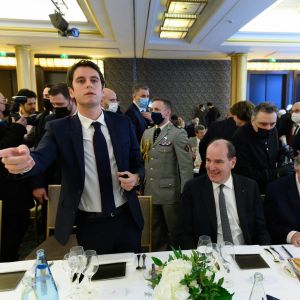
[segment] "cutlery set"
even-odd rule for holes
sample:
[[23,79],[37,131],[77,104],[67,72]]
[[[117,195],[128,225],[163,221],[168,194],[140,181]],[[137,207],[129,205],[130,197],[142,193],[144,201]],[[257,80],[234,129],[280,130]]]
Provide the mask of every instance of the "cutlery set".
[[286,266],[284,266],[284,270],[288,272],[291,276],[296,277],[300,282],[300,276],[297,271],[294,267],[290,260],[293,256],[284,245],[281,245],[282,250],[290,257],[287,259],[282,256],[280,252],[273,247],[272,246],[268,248],[264,248],[264,250],[270,254],[272,256],[273,262],[277,263],[281,263],[285,261],[287,261],[290,266],[290,268],[289,268]]

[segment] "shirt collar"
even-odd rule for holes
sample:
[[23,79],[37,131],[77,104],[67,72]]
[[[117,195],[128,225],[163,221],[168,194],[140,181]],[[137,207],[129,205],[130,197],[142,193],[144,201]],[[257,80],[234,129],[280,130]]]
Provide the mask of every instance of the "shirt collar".
[[[162,131],[164,127],[165,128],[170,122],[169,120],[167,123],[159,127]],[[155,127],[156,128],[158,128],[157,124]]]
[[106,126],[106,121],[105,123],[104,115],[103,110],[97,120],[93,120],[82,115],[78,112],[78,117],[82,125],[85,129],[88,129],[91,125],[94,122],[98,122],[102,125]]
[[[223,185],[229,188],[229,189],[233,189],[233,181],[231,173],[230,176],[227,180],[227,181],[223,183]],[[216,190],[221,184],[212,182],[213,186],[213,190]]]

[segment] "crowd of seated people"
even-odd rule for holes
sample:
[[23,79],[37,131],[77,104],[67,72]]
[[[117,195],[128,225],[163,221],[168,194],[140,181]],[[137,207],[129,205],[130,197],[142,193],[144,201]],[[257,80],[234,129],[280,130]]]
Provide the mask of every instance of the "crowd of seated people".
[[[160,98],[155,99],[149,107],[149,88],[145,85],[138,85],[133,88],[133,102],[126,118],[121,114],[115,92],[105,87],[103,101],[98,96],[99,112],[107,110],[105,116],[118,115],[116,119],[122,122],[131,122],[129,130],[130,141],[136,146],[141,141],[141,154],[144,164],[136,166],[142,176],[128,173],[130,177],[118,175],[115,180],[114,185],[119,183],[121,187],[121,207],[127,207],[123,202],[130,201],[130,208],[120,209],[120,214],[129,209],[134,216],[140,212],[138,207],[132,208],[132,200],[126,200],[127,192],[153,196],[153,251],[169,250],[172,245],[183,248],[195,248],[199,235],[210,235],[213,242],[229,241],[235,244],[264,244],[291,243],[300,247],[300,217],[297,212],[300,207],[300,157],[296,142],[300,131],[300,107],[299,101],[293,105],[291,113],[285,113],[278,122],[277,107],[271,103],[263,102],[255,107],[250,101],[238,102],[231,107],[229,116],[223,120],[218,120],[220,113],[210,102],[208,107],[211,115],[210,120],[205,117],[203,106],[199,106],[191,123],[186,127],[177,115],[172,114],[171,101]],[[10,117],[10,123],[4,120],[7,99],[0,93],[0,153],[3,157],[0,170],[1,181],[0,198],[3,202],[1,261],[17,260],[19,247],[29,222],[29,210],[33,205],[33,198],[42,203],[47,199],[47,184],[52,183],[61,184],[61,179],[49,181],[49,174],[57,174],[61,172],[61,160],[56,160],[54,173],[53,163],[42,172],[34,173],[35,177],[21,176],[16,179],[11,173],[9,156],[15,154],[3,155],[1,149],[18,146],[26,142],[26,118],[24,114],[26,103],[22,103],[20,118],[16,120]],[[40,142],[44,146],[43,134],[51,128],[55,128],[55,122],[63,118],[73,120],[78,116],[73,96],[68,92],[74,88],[63,83],[52,85],[48,91],[49,101],[44,118],[34,145],[38,154]],[[78,195],[82,202],[76,204],[75,214],[84,209],[80,219],[83,223],[93,212],[94,206],[88,207],[83,205],[82,199],[89,194],[86,190],[84,196]],[[193,176],[195,159],[202,162],[200,176]],[[117,252],[138,250],[138,244],[136,240],[134,249],[118,247]],[[117,127],[109,125],[110,136],[114,136]],[[83,102],[79,112],[82,124],[86,124],[80,113],[86,109]],[[117,167],[120,162],[118,158],[110,163]],[[207,123],[199,125],[199,116]],[[106,141],[111,147],[115,147],[108,137]],[[133,185],[137,185],[136,192],[132,191]],[[22,171],[16,173],[27,173],[27,167]],[[33,154],[35,159],[40,159],[39,155]],[[129,119],[137,115],[134,122]],[[87,157],[85,163],[90,164]],[[143,127],[139,126],[143,120]],[[102,212],[95,212],[100,216]],[[135,237],[139,236],[136,230]],[[130,188],[126,189],[128,183]]]

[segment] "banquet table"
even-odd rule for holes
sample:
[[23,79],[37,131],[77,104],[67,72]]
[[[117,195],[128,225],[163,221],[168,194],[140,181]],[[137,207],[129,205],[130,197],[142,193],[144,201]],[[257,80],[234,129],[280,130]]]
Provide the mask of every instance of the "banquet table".
[[[248,300],[250,294],[253,282],[253,276],[255,272],[263,273],[264,279],[263,283],[266,293],[281,300],[293,300],[300,299],[300,282],[297,277],[293,277],[286,272],[283,268],[284,263],[275,263],[270,255],[264,249],[268,246],[234,246],[235,254],[260,254],[271,268],[244,270],[240,269],[234,260],[232,261],[230,274],[233,284],[228,290],[234,293],[233,300]],[[126,276],[121,278],[106,280],[92,281],[92,287],[98,291],[98,297],[93,299],[124,299],[132,300],[151,299],[152,290],[145,279],[145,276],[151,268],[152,256],[157,257],[164,261],[168,259],[170,252],[156,252],[154,253],[146,253],[146,261],[147,271],[141,270],[136,270],[137,262],[137,258],[135,254],[131,253],[104,255],[99,256],[100,264],[116,262],[126,262]],[[66,273],[62,267],[62,261],[55,261],[51,268],[52,273],[56,282],[61,300],[69,293],[71,287]],[[17,270],[30,270],[34,264],[34,260],[0,264],[0,273]],[[20,299],[21,294],[24,287],[22,281],[15,290],[11,291],[0,292],[0,300]],[[294,257],[300,257],[300,249],[291,245],[285,245]],[[278,244],[273,247],[285,258],[289,257]],[[81,300],[87,299],[83,296]],[[191,251],[183,251],[188,253]],[[82,285],[85,285],[83,280]]]

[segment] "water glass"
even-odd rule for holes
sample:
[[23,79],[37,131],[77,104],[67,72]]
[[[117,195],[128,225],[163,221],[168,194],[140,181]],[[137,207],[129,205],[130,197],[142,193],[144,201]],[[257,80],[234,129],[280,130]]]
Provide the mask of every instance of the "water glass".
[[92,298],[96,299],[97,295],[98,294],[96,290],[91,289],[91,279],[93,276],[97,271],[99,267],[99,263],[98,256],[95,250],[87,250],[86,249],[85,254],[87,261],[86,266],[83,272],[84,276],[86,276],[88,279],[88,283],[87,292],[89,297]]
[[199,238],[197,248],[198,252],[199,252],[203,255],[207,254],[206,253],[206,249],[207,245],[212,243],[210,236],[205,235],[201,235]]
[[221,243],[220,248],[220,254],[222,263],[225,269],[224,281],[223,286],[226,288],[231,288],[233,285],[233,281],[231,269],[231,264],[235,259],[234,245],[230,242],[225,241]]

